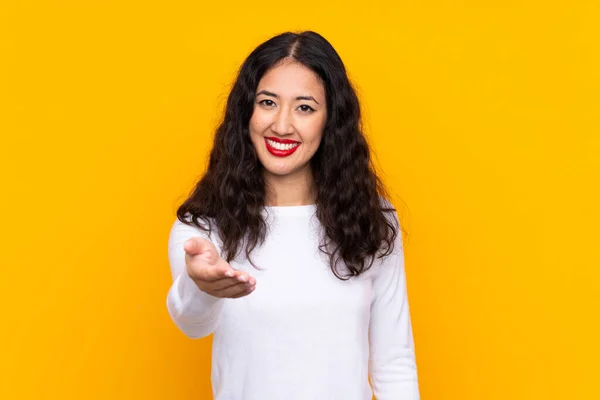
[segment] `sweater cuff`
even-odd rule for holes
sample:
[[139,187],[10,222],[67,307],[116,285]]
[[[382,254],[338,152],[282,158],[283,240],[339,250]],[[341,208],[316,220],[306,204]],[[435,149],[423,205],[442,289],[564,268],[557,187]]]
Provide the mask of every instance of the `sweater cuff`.
[[182,274],[177,277],[170,292],[170,308],[176,318],[184,317],[184,314],[195,315],[197,311],[203,312],[213,307],[223,299],[210,295],[200,290],[196,284],[189,276],[185,270]]

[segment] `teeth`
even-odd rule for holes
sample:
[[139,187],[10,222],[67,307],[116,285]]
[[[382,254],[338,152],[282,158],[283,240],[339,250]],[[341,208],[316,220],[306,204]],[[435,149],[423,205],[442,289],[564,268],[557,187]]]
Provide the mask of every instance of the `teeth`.
[[300,144],[299,143],[289,144],[284,144],[273,141],[269,139],[267,139],[268,142],[270,146],[276,149],[281,150],[288,150],[292,148],[296,147]]

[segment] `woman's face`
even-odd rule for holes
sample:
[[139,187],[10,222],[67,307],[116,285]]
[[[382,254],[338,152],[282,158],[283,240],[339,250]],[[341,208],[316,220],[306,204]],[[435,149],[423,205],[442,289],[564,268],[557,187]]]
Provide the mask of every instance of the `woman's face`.
[[310,172],[310,160],[318,148],[320,143],[327,116],[325,90],[317,75],[305,66],[292,60],[287,59],[265,73],[258,85],[253,113],[249,125],[250,136],[266,176],[270,174],[278,176],[293,176]]

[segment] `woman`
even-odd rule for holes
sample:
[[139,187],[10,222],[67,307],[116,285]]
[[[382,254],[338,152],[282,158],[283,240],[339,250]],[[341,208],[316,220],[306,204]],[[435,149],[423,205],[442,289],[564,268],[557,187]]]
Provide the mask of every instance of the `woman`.
[[215,400],[311,400],[315,399],[368,400],[374,394],[378,400],[419,399],[414,347],[407,298],[400,228],[397,214],[386,199],[385,190],[372,167],[368,145],[361,131],[359,102],[336,50],[321,36],[311,31],[298,34],[284,32],[260,45],[245,59],[229,96],[223,121],[217,130],[207,171],[189,198],[180,207],[169,238],[169,257],[173,279],[166,303],[174,323],[188,336],[196,339],[213,333],[212,383]]

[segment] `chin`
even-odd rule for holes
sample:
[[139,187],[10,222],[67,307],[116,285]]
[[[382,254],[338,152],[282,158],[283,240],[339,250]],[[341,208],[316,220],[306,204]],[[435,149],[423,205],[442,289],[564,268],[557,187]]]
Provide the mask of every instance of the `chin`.
[[293,171],[291,170],[275,170],[267,168],[265,168],[265,171],[269,174],[271,175],[282,176],[290,175]]

